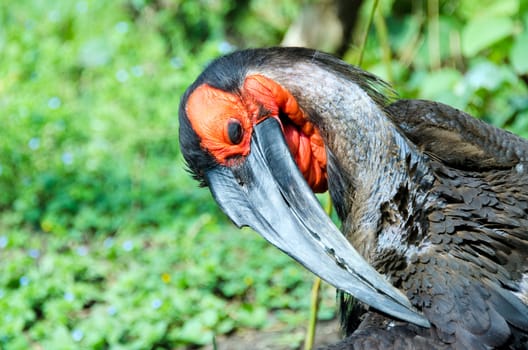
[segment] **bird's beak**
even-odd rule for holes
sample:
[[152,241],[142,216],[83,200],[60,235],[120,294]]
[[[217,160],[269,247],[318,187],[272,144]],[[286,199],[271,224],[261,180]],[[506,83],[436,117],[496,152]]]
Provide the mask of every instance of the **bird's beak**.
[[212,194],[222,209],[238,227],[249,226],[259,233],[268,241],[289,255],[308,269],[337,288],[346,291],[361,301],[389,315],[427,328],[430,324],[423,316],[415,311],[406,297],[368,264],[360,254],[353,248],[326,214],[298,169],[290,153],[279,124],[274,118],[268,118],[254,127],[251,143],[251,151],[243,163],[232,167],[217,167],[207,172],[206,178]]

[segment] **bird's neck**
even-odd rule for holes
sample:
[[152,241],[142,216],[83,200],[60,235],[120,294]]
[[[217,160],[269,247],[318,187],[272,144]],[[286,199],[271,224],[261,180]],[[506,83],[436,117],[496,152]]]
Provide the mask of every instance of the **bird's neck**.
[[393,249],[399,245],[403,251],[409,246],[407,240],[414,239],[413,234],[405,232],[408,218],[419,214],[412,211],[422,206],[415,201],[426,201],[425,194],[433,179],[423,157],[398,131],[395,125],[390,122],[383,109],[355,82],[318,66],[307,64],[295,70],[285,70],[273,77],[289,89],[314,122],[319,128],[327,146],[329,187],[332,198],[343,225],[343,231],[354,246],[369,260],[377,260],[377,256],[387,249]]

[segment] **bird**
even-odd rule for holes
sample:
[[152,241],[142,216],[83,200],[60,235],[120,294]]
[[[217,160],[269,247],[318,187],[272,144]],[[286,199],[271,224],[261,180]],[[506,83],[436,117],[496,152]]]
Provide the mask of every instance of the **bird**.
[[[208,187],[221,209],[238,226],[249,226],[278,248],[339,290],[338,300],[344,339],[326,349],[528,349],[528,141],[507,131],[489,125],[453,107],[435,101],[400,99],[389,84],[372,74],[321,51],[295,47],[272,47],[241,50],[213,60],[181,96],[179,108],[179,142],[187,169],[202,186]],[[314,193],[329,192],[342,226],[338,229],[318,203]]]

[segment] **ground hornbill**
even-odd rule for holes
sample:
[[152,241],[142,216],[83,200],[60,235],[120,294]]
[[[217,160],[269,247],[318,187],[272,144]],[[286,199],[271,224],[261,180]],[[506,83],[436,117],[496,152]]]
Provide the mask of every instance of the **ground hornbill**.
[[[418,100],[397,100],[391,89],[378,78],[324,53],[303,48],[271,48],[240,51],[213,61],[182,96],[179,114],[181,148],[189,169],[197,180],[209,188],[223,211],[239,226],[249,226],[310,270],[342,291],[340,306],[347,338],[329,349],[528,349],[528,141],[479,121],[460,111],[440,103]],[[328,190],[342,224],[342,233],[335,227],[319,205],[313,193]]]

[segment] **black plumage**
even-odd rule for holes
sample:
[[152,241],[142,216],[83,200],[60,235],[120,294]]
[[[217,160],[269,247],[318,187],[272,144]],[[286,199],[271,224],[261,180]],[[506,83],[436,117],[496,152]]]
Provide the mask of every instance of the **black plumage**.
[[377,78],[328,55],[308,49],[273,48],[241,51],[213,62],[183,96],[180,109],[180,142],[185,159],[195,176],[203,181],[208,169],[218,166],[209,151],[200,146],[200,139],[189,123],[185,108],[189,94],[198,86],[205,83],[222,90],[239,94],[246,76],[256,73],[266,76],[287,89],[320,132],[324,141],[327,157],[328,188],[341,221],[343,234],[371,265],[407,296],[411,303],[432,325],[425,328],[392,317],[342,294],[340,304],[346,340],[327,349],[528,349],[528,141],[484,123],[454,108],[435,102],[416,100],[398,100],[388,86]]

